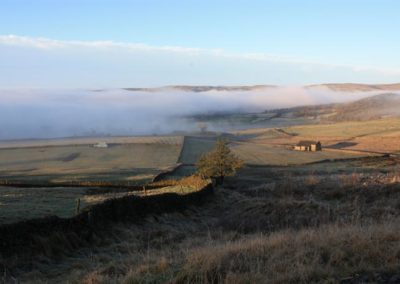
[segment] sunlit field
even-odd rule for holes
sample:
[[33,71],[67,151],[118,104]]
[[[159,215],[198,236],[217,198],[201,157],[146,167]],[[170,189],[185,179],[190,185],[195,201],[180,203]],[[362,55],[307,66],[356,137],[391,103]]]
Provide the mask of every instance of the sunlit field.
[[[9,148],[0,149],[0,173],[2,179],[21,180],[26,182],[38,180],[44,182],[92,181],[123,182],[132,184],[148,181],[158,173],[176,164],[182,147],[182,137],[141,137],[137,138],[109,139],[98,138],[97,140],[91,139],[92,144],[82,144],[90,142],[86,140],[76,140],[56,141],[55,145],[47,140],[41,143],[33,142],[29,147]],[[108,148],[98,148],[93,146],[100,141],[109,141]]]

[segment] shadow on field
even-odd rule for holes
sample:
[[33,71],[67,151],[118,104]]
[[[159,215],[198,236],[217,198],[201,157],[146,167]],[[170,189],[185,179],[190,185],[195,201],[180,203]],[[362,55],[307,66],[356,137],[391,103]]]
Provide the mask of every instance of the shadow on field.
[[182,195],[171,193],[142,197],[131,195],[120,198],[107,200],[100,204],[93,205],[74,217],[69,218],[49,217],[25,221],[12,224],[8,224],[0,226],[0,266],[6,271],[12,269],[27,260],[38,255],[42,255],[52,258],[56,258],[65,254],[79,247],[90,245],[101,242],[104,236],[110,233],[114,223],[125,222],[140,223],[146,215],[154,215],[176,211],[181,212],[193,205],[199,205],[206,201],[213,192],[212,184],[208,184],[198,191]]

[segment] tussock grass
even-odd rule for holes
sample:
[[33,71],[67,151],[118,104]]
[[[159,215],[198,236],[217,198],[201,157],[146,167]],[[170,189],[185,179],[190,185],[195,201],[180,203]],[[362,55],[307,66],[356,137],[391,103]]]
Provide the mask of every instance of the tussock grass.
[[[394,274],[400,270],[400,236],[397,232],[400,228],[398,221],[379,225],[359,226],[355,225],[339,226],[335,225],[325,226],[315,229],[309,229],[298,231],[287,231],[275,233],[268,235],[255,235],[235,241],[204,246],[187,252],[181,270],[173,281],[179,283],[288,283],[337,282],[346,278],[356,280],[366,276],[372,276],[374,272]],[[373,276],[377,281],[378,276]]]
[[[213,197],[200,207],[191,206],[184,211],[148,215],[142,222],[135,224],[117,224],[111,228],[113,233],[92,246],[64,258],[58,262],[37,263],[28,271],[20,271],[14,275],[23,282],[49,282],[94,283],[322,283],[384,283],[400,281],[400,185],[395,179],[396,171],[365,173],[357,171],[333,172],[314,171],[314,166],[309,166],[309,176],[293,170],[281,175],[272,175],[277,169],[261,168],[245,168],[235,177],[227,179],[224,188],[217,188]],[[341,182],[347,178],[351,181],[355,172],[357,182]],[[162,181],[170,184],[176,181]]]

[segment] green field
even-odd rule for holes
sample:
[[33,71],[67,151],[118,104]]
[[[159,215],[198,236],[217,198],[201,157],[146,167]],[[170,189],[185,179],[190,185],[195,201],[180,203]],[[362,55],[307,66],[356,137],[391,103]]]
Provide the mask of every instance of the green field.
[[[176,136],[168,136],[164,137],[143,137],[93,138],[35,141],[22,141],[13,144],[9,142],[0,144],[0,180],[10,182],[16,182],[30,185],[41,184],[85,183],[89,182],[113,184],[140,185],[150,182],[154,176],[167,169],[176,165],[182,146],[183,138]],[[62,217],[70,217],[76,213],[76,200],[81,199],[81,209],[89,205],[101,202],[107,199],[123,195],[128,193],[86,195],[87,187],[57,187],[41,188],[35,187],[23,188],[7,187],[0,187],[0,224],[51,215]],[[109,148],[97,148],[92,146],[99,141],[107,141]]]
[[184,144],[182,150],[179,160],[180,163],[187,164],[194,164],[198,161],[202,154],[206,153],[212,149],[215,145],[216,137],[198,137],[186,136],[184,140]]
[[[148,137],[144,138],[131,139],[124,143],[109,144],[109,148],[96,148],[91,144],[84,144],[78,143],[67,145],[53,145],[0,149],[0,175],[2,179],[21,179],[25,181],[38,180],[49,182],[82,181],[124,181],[133,184],[151,180],[154,175],[176,164],[182,145],[182,137]],[[63,143],[72,143],[70,140]]]
[[[25,219],[36,218],[45,216],[56,215],[60,217],[69,217],[75,214],[76,200],[83,197],[85,192],[85,188],[26,188],[0,187],[0,224],[9,223],[20,221]],[[89,205],[87,203],[82,201],[81,207]]]
[[91,205],[103,202],[108,199],[120,197],[133,194],[138,196],[168,193],[186,194],[194,191],[199,188],[194,185],[181,185],[177,185],[167,186],[146,191],[118,192],[102,193],[98,189],[96,194],[87,194],[87,188],[81,187],[33,188],[0,187],[0,224],[6,224],[35,218],[39,218],[47,216],[56,216],[66,218],[74,216],[77,212],[77,201],[80,200],[80,211]]
[[[95,139],[91,138],[42,141],[25,141],[17,143],[12,147],[0,147],[0,179],[10,183],[15,182],[27,185],[41,185],[53,187],[38,187],[32,186],[26,187],[0,186],[0,224],[8,223],[47,216],[71,217],[76,213],[76,203],[79,198],[81,210],[90,205],[102,202],[107,199],[123,196],[127,194],[143,194],[143,192],[120,192],[102,193],[102,189],[96,189],[96,194],[87,194],[86,183],[104,183],[114,185],[144,185],[150,182],[154,176],[176,166],[179,158],[184,161],[195,162],[200,155],[212,148],[216,139],[188,137],[183,148],[183,137],[176,136],[155,137],[132,137]],[[192,191],[193,187],[187,186],[174,185],[146,192],[146,194],[155,194],[168,192],[185,193]],[[107,141],[109,148],[100,148],[92,147],[98,141]],[[71,183],[82,184],[82,187],[62,187],[64,183]],[[178,173],[175,179],[189,175],[193,170]]]

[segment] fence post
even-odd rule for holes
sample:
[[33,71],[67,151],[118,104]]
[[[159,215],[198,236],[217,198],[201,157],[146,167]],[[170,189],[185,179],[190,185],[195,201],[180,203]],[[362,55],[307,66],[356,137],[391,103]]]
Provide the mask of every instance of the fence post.
[[78,215],[80,212],[80,198],[78,198],[76,202],[76,214]]

